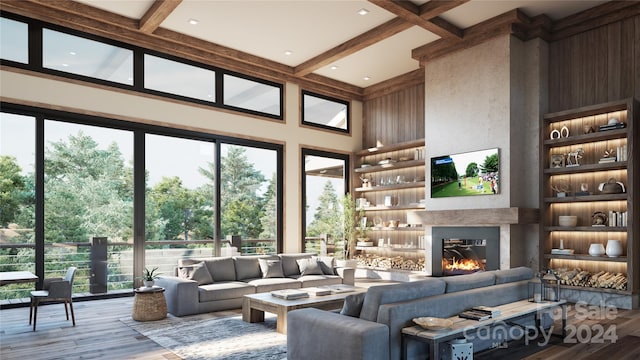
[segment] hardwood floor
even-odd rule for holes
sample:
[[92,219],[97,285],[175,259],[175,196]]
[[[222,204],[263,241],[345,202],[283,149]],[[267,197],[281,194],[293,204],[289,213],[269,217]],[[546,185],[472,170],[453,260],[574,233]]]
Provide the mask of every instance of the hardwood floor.
[[[0,310],[0,360],[25,359],[165,359],[174,360],[180,358],[130,328],[119,320],[131,316],[133,297],[75,302],[76,327],[66,320],[63,304],[43,305],[39,311],[37,331],[33,332],[31,327],[28,323],[29,307]],[[577,342],[573,344],[564,343],[558,338],[552,338],[549,345],[542,347],[537,345],[537,341],[532,341],[526,347],[524,341],[510,342],[507,347],[488,351],[474,355],[475,359],[542,359],[549,360],[606,359],[640,359],[640,310],[619,310],[615,316],[604,316],[598,311],[578,311],[572,306],[569,312],[569,326],[578,330],[571,338]],[[594,339],[599,330],[613,329],[617,338],[616,343],[612,343],[605,337],[600,337],[601,343],[587,341],[587,335]],[[212,317],[225,317],[241,314],[239,309],[235,310],[208,314]]]

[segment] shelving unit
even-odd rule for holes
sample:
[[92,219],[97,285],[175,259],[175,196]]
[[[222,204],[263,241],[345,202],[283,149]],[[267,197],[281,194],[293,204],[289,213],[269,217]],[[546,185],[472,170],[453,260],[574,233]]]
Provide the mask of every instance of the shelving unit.
[[[540,238],[541,267],[556,269],[579,269],[597,273],[601,271],[626,274],[627,278],[626,287],[618,289],[576,286],[562,286],[567,290],[585,290],[631,297],[630,302],[637,306],[640,277],[638,273],[640,248],[638,216],[640,212],[638,197],[640,193],[638,172],[640,168],[637,146],[638,126],[637,102],[633,98],[617,101],[544,115],[541,121],[540,132],[540,171],[542,175],[540,198],[541,225]],[[621,240],[624,251],[621,257],[591,256],[588,251],[591,242],[606,245],[609,239]],[[594,226],[592,217],[595,212],[609,214],[613,212],[626,213],[627,225],[608,223],[603,226]],[[599,190],[599,183],[621,182],[627,191],[620,193],[608,193]],[[579,219],[576,226],[567,227],[558,225],[558,217],[564,215],[575,215]],[[614,118],[626,124],[625,128],[600,131],[600,126],[608,124]],[[574,249],[574,255],[551,254],[551,249],[558,248],[561,239],[565,249]],[[612,150],[617,161],[601,163],[606,151]],[[570,153],[580,153],[580,158],[567,159]],[[552,162],[554,155],[562,157],[562,162]]]
[[[415,224],[410,224],[406,214],[412,210],[424,210],[425,180],[424,139],[392,145],[366,149],[359,151],[355,154],[360,161],[356,163],[355,176],[355,183],[360,179],[360,185],[354,189],[355,198],[369,205],[362,207],[367,217],[367,221],[371,227],[369,231],[369,239],[375,246],[355,247],[359,252],[374,254],[382,256],[396,256],[400,253],[409,253],[414,257],[423,256],[419,253],[423,248],[424,228]],[[402,226],[385,226],[385,222],[396,221]],[[374,227],[374,219],[382,224]],[[385,246],[377,246],[381,238]]]

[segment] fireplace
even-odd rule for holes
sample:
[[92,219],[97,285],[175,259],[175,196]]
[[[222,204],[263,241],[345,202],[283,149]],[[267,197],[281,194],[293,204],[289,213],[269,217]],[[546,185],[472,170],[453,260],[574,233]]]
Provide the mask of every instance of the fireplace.
[[480,271],[495,270],[499,268],[500,250],[500,227],[432,227],[433,243],[433,276],[449,276],[467,274]]

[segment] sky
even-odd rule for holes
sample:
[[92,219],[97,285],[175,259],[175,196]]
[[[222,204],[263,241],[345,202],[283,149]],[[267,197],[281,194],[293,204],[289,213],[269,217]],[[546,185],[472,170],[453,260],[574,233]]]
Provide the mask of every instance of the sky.
[[475,162],[479,166],[483,165],[486,157],[498,152],[497,148],[490,149],[457,154],[449,155],[453,160],[455,164],[457,173],[460,174],[466,174],[466,168],[470,162]]

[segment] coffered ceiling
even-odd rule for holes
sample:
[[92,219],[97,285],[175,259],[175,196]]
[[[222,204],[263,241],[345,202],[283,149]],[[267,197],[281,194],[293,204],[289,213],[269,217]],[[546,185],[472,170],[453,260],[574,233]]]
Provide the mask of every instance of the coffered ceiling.
[[[619,2],[567,0],[563,1],[529,0],[430,0],[288,0],[284,1],[268,0],[57,0],[2,0],[1,4],[10,11],[20,8],[23,15],[38,9],[46,9],[41,18],[46,21],[48,17],[61,19],[67,14],[66,21],[76,24],[79,29],[93,28],[103,36],[111,31],[120,40],[135,37],[136,32],[151,38],[150,42],[161,40],[180,55],[181,46],[195,43],[208,53],[200,56],[219,66],[239,61],[246,67],[262,68],[291,77],[346,88],[353,92],[363,91],[368,87],[419,69],[422,62],[471,45],[483,36],[490,37],[496,27],[509,27],[509,32],[536,32],[535,36],[552,30],[557,21],[575,18],[594,18],[593,9],[605,8]],[[109,25],[100,29],[100,23]],[[624,6],[617,4],[617,10]]]

